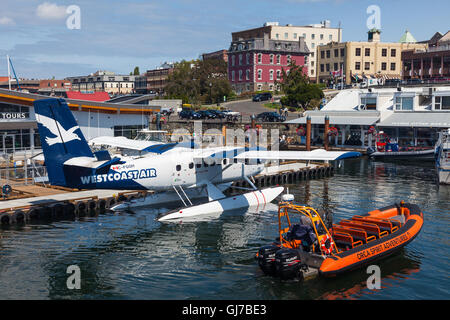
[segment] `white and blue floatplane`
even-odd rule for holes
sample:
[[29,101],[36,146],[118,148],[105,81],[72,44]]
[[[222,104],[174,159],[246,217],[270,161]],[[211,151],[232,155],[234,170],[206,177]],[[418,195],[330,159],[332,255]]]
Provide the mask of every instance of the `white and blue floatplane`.
[[[146,198],[126,202],[115,206],[112,210],[123,210],[139,206],[181,202],[185,206],[181,209],[165,213],[159,217],[159,221],[166,221],[211,213],[243,208],[271,202],[284,191],[282,187],[275,187],[258,190],[252,181],[252,177],[262,172],[266,161],[275,160],[295,160],[326,161],[339,160],[360,156],[359,152],[329,152],[324,150],[304,151],[283,151],[251,150],[241,147],[229,147],[201,148],[192,143],[160,143],[144,147],[146,155],[134,157],[116,156],[112,158],[106,150],[92,152],[64,99],[44,99],[33,102],[50,184],[72,188],[85,189],[149,190],[156,192]],[[226,197],[223,192],[234,182],[238,180],[246,180],[252,188],[242,195]],[[204,197],[209,201],[194,206],[191,199]]]

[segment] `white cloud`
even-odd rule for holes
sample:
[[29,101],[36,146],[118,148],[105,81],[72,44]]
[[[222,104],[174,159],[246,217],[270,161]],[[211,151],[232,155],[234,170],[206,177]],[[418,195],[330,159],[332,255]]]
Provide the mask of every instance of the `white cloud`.
[[8,17],[4,16],[2,17],[0,17],[0,25],[15,25],[15,24],[14,20]]
[[39,18],[46,19],[62,19],[66,17],[67,15],[65,6],[59,6],[56,4],[47,2],[43,2],[45,3],[39,5],[37,8],[36,13]]

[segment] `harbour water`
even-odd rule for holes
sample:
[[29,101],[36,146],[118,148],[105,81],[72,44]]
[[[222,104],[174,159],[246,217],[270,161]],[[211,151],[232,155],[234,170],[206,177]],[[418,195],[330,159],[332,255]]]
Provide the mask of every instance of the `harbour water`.
[[[382,277],[380,290],[368,290],[366,284],[368,276],[364,268],[335,279],[316,279],[305,281],[283,281],[262,275],[253,256],[260,246],[269,244],[277,235],[276,205],[269,205],[260,212],[234,212],[204,221],[163,224],[155,221],[156,213],[147,208],[130,213],[116,214],[106,213],[73,221],[61,221],[44,224],[29,224],[0,229],[0,299],[243,299],[450,299],[450,279],[447,272],[450,266],[449,238],[450,222],[449,204],[450,187],[437,185],[433,163],[388,163],[360,159],[347,161],[340,167],[335,169],[335,176],[318,180],[304,181],[289,186],[297,202],[310,205],[320,210],[333,212],[335,221],[403,200],[418,204],[424,212],[425,224],[419,236],[399,253],[379,262]],[[67,268],[76,264],[81,270],[81,290],[68,290],[66,282],[68,277]]]

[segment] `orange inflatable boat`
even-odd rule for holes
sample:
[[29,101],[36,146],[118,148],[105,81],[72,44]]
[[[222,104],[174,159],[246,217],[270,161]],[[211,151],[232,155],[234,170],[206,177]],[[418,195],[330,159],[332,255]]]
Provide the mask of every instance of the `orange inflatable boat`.
[[[327,217],[321,217],[317,211],[310,207],[295,205],[289,202],[280,202],[278,216],[280,237],[271,245],[261,247],[256,256],[259,265],[264,273],[286,279],[301,277],[308,273],[314,273],[327,277],[337,276],[347,271],[355,269],[371,264],[376,260],[393,254],[412,241],[419,233],[423,225],[423,214],[417,205],[402,202],[361,215],[354,216],[350,219],[343,219],[337,224],[332,224]],[[298,223],[294,222],[297,217]]]

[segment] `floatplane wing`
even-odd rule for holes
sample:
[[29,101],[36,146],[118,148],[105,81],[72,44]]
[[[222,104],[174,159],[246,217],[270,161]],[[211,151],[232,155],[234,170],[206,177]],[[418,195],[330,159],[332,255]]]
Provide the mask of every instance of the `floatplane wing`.
[[258,150],[253,150],[247,151],[243,148],[231,149],[227,148],[222,151],[211,150],[211,151],[204,150],[203,152],[197,154],[195,158],[200,158],[207,159],[212,161],[216,159],[235,159],[242,160],[246,159],[253,160],[292,160],[315,161],[328,161],[341,160],[351,158],[360,157],[362,153],[356,152],[326,151],[322,149],[318,149],[311,151],[280,151]]
[[100,136],[89,140],[88,144],[91,146],[95,146],[96,145],[100,146],[104,145],[114,147],[133,150],[140,151],[146,151],[146,149],[152,146],[157,145],[163,144],[164,143],[156,142],[142,141],[129,139],[125,137]]

